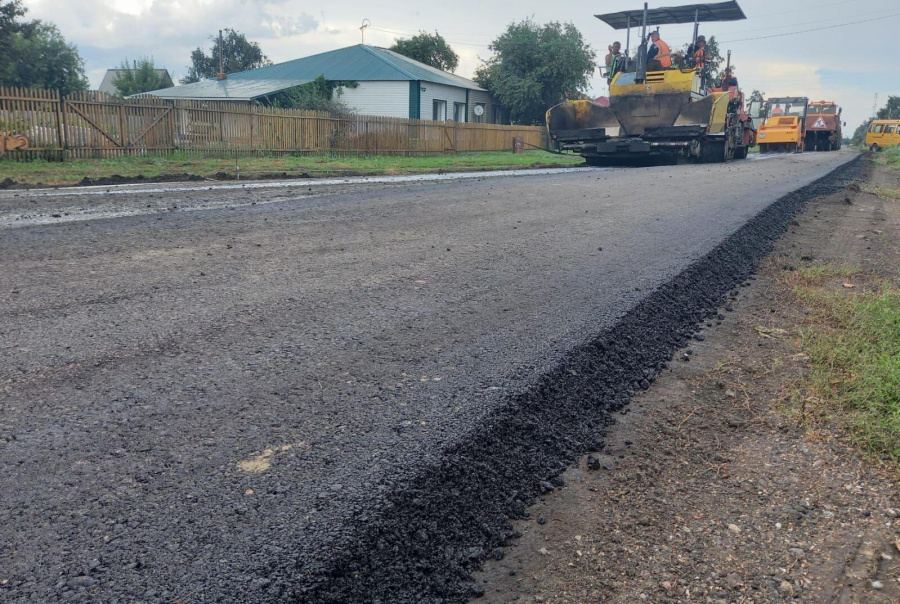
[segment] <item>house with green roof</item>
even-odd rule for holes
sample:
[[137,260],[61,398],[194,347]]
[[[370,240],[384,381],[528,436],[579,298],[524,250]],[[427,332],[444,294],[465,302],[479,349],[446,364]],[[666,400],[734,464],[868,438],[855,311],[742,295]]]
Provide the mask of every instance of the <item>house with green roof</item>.
[[472,80],[431,67],[389,50],[361,44],[256,69],[230,74],[223,79],[201,81],[146,93],[160,98],[242,102],[246,103],[260,100],[289,88],[307,83],[322,75],[328,81],[355,82],[357,86],[340,88],[342,101],[359,114],[443,121],[494,123],[508,123],[508,114],[488,92]]

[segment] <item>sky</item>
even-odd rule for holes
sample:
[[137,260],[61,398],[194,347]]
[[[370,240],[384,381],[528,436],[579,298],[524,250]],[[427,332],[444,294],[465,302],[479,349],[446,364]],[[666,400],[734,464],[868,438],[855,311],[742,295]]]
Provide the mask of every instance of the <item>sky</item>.
[[[396,38],[409,37],[421,30],[441,32],[461,58],[456,73],[470,78],[483,59],[491,55],[488,45],[512,22],[530,17],[539,23],[557,21],[574,23],[602,61],[608,45],[615,40],[625,41],[623,31],[614,31],[593,15],[642,7],[638,0],[560,1],[519,0],[515,2],[476,0],[429,4],[404,0],[341,0],[332,4],[288,0],[24,0],[30,17],[55,23],[67,40],[76,44],[85,62],[92,89],[98,87],[106,69],[118,66],[123,61],[152,55],[157,66],[169,69],[176,81],[186,73],[191,51],[198,46],[209,49],[209,36],[228,26],[258,42],[272,61],[281,62],[359,43],[363,18],[372,23],[365,33],[366,44],[389,47]],[[744,21],[701,24],[701,33],[718,37],[722,52],[732,50],[736,73],[745,92],[758,89],[770,96],[807,96],[814,100],[835,100],[842,105],[849,132],[872,115],[876,93],[881,107],[890,94],[900,96],[900,74],[896,66],[896,39],[900,33],[900,4],[895,0],[738,0],[748,18]],[[693,25],[662,26],[662,37],[675,49],[690,39]],[[591,80],[591,96],[606,95],[606,83],[597,70]],[[690,0],[650,0],[650,7],[690,4]]]

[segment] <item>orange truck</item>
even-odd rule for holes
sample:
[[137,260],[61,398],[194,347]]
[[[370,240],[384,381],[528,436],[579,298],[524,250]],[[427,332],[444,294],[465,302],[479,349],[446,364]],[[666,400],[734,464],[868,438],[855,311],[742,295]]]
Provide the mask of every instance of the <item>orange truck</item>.
[[806,130],[804,140],[804,151],[831,151],[840,149],[842,145],[842,133],[841,108],[832,101],[818,101],[809,103],[806,121]]
[[777,97],[767,99],[764,118],[758,129],[757,141],[759,145],[760,153],[777,152],[802,152],[804,145],[807,119],[808,97]]

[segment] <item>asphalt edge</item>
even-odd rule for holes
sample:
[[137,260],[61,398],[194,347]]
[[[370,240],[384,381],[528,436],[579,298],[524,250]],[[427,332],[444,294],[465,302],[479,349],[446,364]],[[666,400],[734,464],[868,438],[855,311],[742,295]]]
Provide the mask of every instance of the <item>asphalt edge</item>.
[[463,603],[484,593],[471,577],[488,556],[503,557],[503,545],[517,537],[508,520],[527,516],[527,508],[539,495],[562,485],[558,476],[582,454],[602,448],[606,429],[615,421],[612,414],[626,405],[635,391],[648,388],[657,375],[702,326],[703,321],[720,313],[730,291],[745,281],[808,200],[844,189],[866,169],[859,155],[821,178],[776,200],[706,255],[645,298],[614,327],[566,355],[563,361],[523,393],[509,397],[467,441],[448,448],[438,460],[426,460],[414,479],[383,480],[378,486],[377,512],[352,520],[359,528],[341,536],[317,560],[282,560],[276,568],[257,569],[265,577],[256,593],[229,594],[240,601],[257,602],[411,604]]

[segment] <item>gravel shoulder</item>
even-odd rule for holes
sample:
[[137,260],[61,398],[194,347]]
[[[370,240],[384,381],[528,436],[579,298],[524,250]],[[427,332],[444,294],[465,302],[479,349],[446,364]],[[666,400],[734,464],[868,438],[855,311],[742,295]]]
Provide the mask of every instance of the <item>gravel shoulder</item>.
[[[747,603],[786,602],[861,603],[900,602],[900,502],[896,467],[880,460],[862,456],[850,443],[841,422],[818,421],[811,430],[786,403],[786,394],[805,375],[806,359],[795,333],[810,311],[792,297],[786,276],[805,263],[846,263],[876,275],[896,277],[900,258],[900,203],[852,188],[810,201],[753,276],[730,294],[728,311],[707,322],[703,334],[681,350],[652,386],[619,412],[603,446],[561,475],[566,485],[542,496],[514,526],[522,537],[511,541],[501,560],[490,560],[478,577],[486,595],[474,601],[487,603],[680,602]],[[871,166],[861,184],[897,187],[897,175]]]

